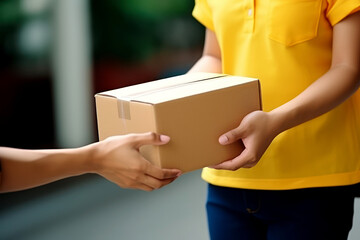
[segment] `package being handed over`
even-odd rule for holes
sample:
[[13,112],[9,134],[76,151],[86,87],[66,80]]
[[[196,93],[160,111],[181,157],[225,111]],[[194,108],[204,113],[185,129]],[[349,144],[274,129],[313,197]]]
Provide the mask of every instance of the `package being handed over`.
[[208,73],[192,73],[108,91],[96,94],[96,103],[99,139],[102,140],[110,136],[132,133],[154,132],[170,136],[171,140],[168,144],[159,146],[143,146],[140,150],[144,157],[156,165],[163,168],[175,168],[186,172],[213,165],[232,158],[240,154],[243,148],[239,142],[225,146],[219,144],[218,139],[220,135],[238,126],[243,117],[253,111],[261,109],[260,84],[258,79]]

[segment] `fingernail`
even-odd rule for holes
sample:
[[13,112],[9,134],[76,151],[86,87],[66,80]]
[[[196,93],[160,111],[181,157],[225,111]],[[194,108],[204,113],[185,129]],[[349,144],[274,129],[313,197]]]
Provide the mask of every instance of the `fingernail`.
[[182,172],[180,172],[175,176],[178,177],[182,175]]
[[166,142],[170,141],[170,137],[165,135],[160,135],[160,138],[161,142]]
[[220,145],[221,144],[225,144],[229,141],[228,140],[227,136],[223,135],[219,138]]

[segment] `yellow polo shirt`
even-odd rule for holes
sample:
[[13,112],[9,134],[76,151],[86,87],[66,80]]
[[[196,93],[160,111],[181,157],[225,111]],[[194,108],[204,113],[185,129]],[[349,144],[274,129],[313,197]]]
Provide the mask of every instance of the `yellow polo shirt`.
[[[221,49],[222,55],[223,72],[227,74],[259,78],[261,83],[263,106],[264,111],[269,111],[285,103],[295,97],[327,71],[331,65],[332,47],[332,27],[351,13],[360,10],[360,0],[200,0],[196,0],[193,16],[206,27],[215,32]],[[282,133],[275,138],[257,165],[250,169],[240,169],[236,171],[217,170],[205,168],[202,173],[203,179],[212,184],[222,186],[239,188],[280,190],[312,187],[348,185],[360,182],[360,94],[358,90],[352,97],[331,111],[317,118]]]

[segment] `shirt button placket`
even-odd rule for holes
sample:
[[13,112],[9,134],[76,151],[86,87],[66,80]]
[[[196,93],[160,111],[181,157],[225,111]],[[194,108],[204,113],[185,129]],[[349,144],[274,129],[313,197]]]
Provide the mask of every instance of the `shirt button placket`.
[[246,14],[248,15],[246,17],[247,21],[247,32],[252,33],[254,30],[254,22],[255,0],[248,0],[248,5]]

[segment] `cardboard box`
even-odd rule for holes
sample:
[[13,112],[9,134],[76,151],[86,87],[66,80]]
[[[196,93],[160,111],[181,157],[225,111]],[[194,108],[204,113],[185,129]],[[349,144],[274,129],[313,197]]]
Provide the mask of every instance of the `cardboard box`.
[[240,154],[243,148],[241,143],[235,143],[224,147],[217,142],[220,135],[238,126],[243,117],[250,112],[261,109],[260,84],[258,79],[239,77],[219,74],[205,73],[193,73],[131,86],[95,94],[99,137],[100,141],[112,135],[132,133],[153,132],[170,136],[171,140],[168,144],[160,146],[143,146],[140,150],[145,157],[154,164],[163,168],[175,168],[186,172],[213,165],[232,158]]

